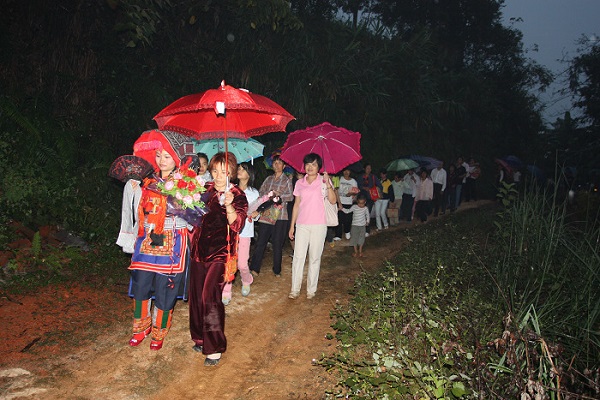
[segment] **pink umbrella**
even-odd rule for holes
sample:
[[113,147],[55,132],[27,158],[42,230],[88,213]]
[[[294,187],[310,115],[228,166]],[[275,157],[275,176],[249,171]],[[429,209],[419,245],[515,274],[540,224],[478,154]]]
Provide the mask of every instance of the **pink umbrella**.
[[280,157],[297,171],[304,172],[304,165],[303,160],[306,155],[310,153],[318,153],[322,158],[324,162],[320,172],[336,173],[340,171],[345,167],[355,162],[359,161],[362,157],[360,153],[360,133],[351,131],[344,128],[334,126],[327,122],[325,122],[319,125],[295,131],[290,133],[283,147]]

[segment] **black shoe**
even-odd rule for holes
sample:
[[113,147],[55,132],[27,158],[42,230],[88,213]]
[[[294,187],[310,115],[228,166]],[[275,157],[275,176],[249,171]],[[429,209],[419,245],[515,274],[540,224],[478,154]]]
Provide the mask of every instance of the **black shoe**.
[[192,348],[193,350],[197,352],[202,353],[203,347],[202,345],[195,344]]
[[204,366],[216,366],[219,364],[220,360],[220,358],[218,359],[212,359],[206,358],[204,362]]

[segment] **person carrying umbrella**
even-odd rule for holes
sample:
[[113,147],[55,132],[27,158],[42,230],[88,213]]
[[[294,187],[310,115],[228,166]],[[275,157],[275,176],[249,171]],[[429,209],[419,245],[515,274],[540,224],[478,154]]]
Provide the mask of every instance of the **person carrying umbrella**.
[[193,231],[191,238],[189,307],[190,329],[191,337],[194,342],[193,349],[206,355],[204,366],[214,366],[218,364],[222,353],[226,351],[227,343],[224,331],[225,315],[225,307],[222,300],[222,295],[225,284],[226,263],[236,262],[238,237],[244,226],[247,215],[248,203],[244,192],[238,187],[229,183],[229,178],[237,176],[237,160],[233,154],[217,153],[210,161],[209,168],[214,181],[206,184],[208,198],[206,202],[209,211],[203,219],[201,229]]
[[297,181],[293,192],[295,199],[288,236],[291,240],[295,240],[295,247],[292,265],[292,286],[288,298],[293,299],[299,298],[307,252],[309,257],[308,263],[307,286],[307,299],[313,299],[316,294],[322,253],[327,232],[327,226],[324,201],[328,201],[332,204],[336,204],[337,198],[332,182],[326,171],[320,176],[319,171],[323,164],[322,158],[317,153],[309,153],[304,158],[304,168],[306,175],[301,179]]

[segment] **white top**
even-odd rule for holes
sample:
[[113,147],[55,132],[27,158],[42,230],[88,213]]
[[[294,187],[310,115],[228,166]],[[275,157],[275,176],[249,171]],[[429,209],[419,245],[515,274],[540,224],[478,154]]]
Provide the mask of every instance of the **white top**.
[[405,182],[401,179],[398,181],[394,180],[392,180],[391,185],[394,191],[394,195],[396,200],[401,200],[403,192],[404,192]]
[[339,187],[338,191],[340,199],[341,204],[346,205],[353,205],[353,199],[352,195],[348,195],[352,187],[358,187],[357,181],[355,179],[351,178],[347,180],[342,176],[339,181]]
[[[254,237],[254,220],[247,218],[246,219],[244,227],[240,233],[238,237],[247,237],[251,238]],[[259,192],[256,188],[248,187],[244,190],[249,206],[253,203],[258,200],[259,196]],[[260,218],[258,215],[256,219]]]
[[513,182],[515,183],[519,183],[520,181],[521,176],[521,172],[517,170],[513,174]]
[[404,190],[404,194],[408,194],[412,196],[413,197],[415,197],[417,193],[416,188],[419,183],[420,183],[420,179],[413,171],[412,175],[408,173],[405,175],[403,179],[406,185],[405,184]]
[[446,187],[447,181],[447,174],[445,169],[441,168],[442,169],[434,168],[431,172],[430,176],[434,184],[442,184],[442,191],[444,191]]
[[213,180],[211,173],[207,170],[206,172],[199,176],[205,181],[203,182],[212,182]]
[[463,184],[466,183],[467,176],[468,177],[469,177],[472,170],[471,166],[466,162],[463,162],[462,166],[465,168],[466,174],[462,181]]
[[137,237],[139,224],[137,212],[142,193],[139,181],[131,179],[125,185],[123,194],[121,226],[116,244],[122,247],[123,252],[132,254],[134,251],[134,247]]
[[345,213],[353,213],[352,225],[357,226],[366,226],[370,221],[370,213],[368,207],[360,207],[355,204],[348,209],[341,209]]

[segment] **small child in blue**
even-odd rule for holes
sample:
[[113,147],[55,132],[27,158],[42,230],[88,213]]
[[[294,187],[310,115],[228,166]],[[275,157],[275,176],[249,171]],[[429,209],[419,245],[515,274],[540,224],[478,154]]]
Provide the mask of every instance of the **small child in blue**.
[[368,226],[370,221],[370,213],[367,204],[366,196],[362,193],[358,193],[356,200],[356,204],[347,209],[341,209],[345,213],[353,213],[350,243],[354,248],[353,257],[362,257],[363,255],[362,251],[365,240],[366,226]]

